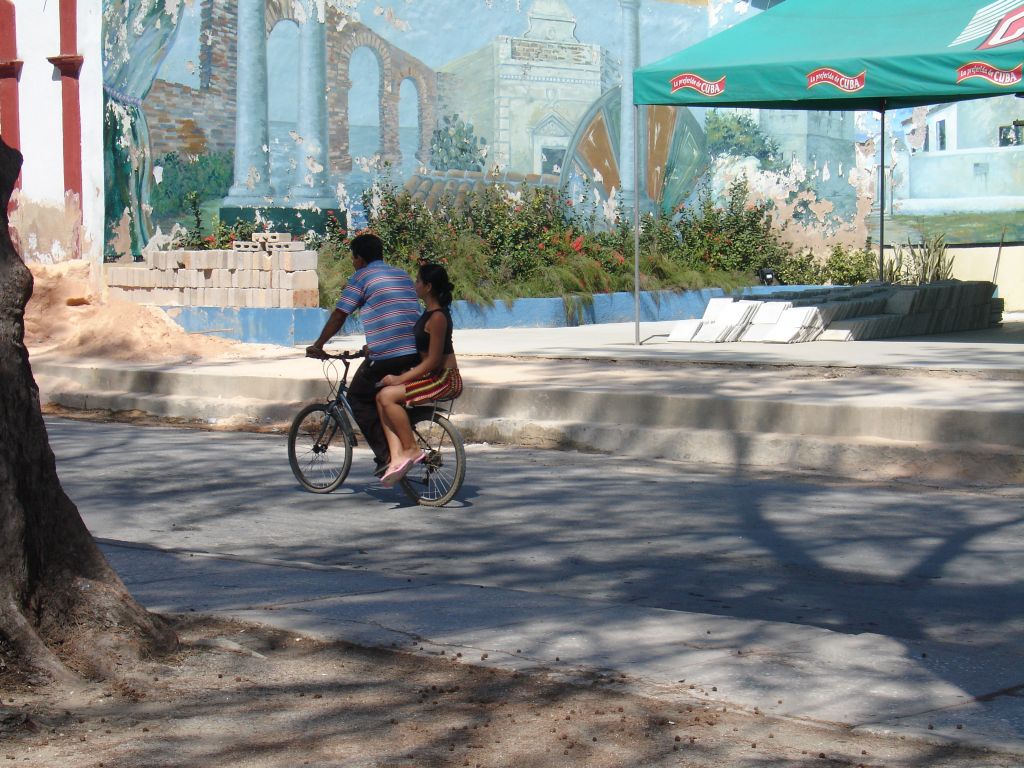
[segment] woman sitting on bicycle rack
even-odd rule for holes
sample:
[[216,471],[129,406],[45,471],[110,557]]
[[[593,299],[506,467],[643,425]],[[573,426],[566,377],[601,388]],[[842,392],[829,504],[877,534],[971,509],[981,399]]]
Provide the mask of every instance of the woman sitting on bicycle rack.
[[452,342],[453,326],[450,311],[453,287],[444,267],[434,264],[425,264],[420,267],[415,284],[416,295],[424,302],[425,310],[414,327],[416,347],[421,356],[421,362],[403,374],[383,376],[378,386],[382,387],[377,396],[377,406],[390,450],[391,462],[381,484],[391,487],[404,477],[412,466],[426,459],[426,454],[418,449],[406,407],[456,398],[462,393],[462,383]]

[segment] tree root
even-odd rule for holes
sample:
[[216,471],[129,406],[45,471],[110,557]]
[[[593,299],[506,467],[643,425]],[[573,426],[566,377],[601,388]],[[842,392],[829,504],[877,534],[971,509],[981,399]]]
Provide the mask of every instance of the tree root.
[[0,631],[13,648],[20,661],[35,671],[43,673],[55,681],[67,684],[79,682],[79,677],[69,670],[42,640],[11,600],[4,600],[0,605]]

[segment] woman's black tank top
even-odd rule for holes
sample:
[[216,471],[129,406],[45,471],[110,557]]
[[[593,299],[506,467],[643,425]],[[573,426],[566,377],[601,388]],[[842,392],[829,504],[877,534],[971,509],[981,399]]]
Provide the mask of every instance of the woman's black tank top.
[[430,334],[426,332],[425,327],[430,315],[434,312],[441,311],[445,316],[447,324],[443,353],[447,355],[454,352],[452,339],[453,325],[449,308],[444,307],[438,310],[428,310],[423,313],[417,321],[414,327],[414,334],[417,351],[421,353],[426,353],[429,349]]

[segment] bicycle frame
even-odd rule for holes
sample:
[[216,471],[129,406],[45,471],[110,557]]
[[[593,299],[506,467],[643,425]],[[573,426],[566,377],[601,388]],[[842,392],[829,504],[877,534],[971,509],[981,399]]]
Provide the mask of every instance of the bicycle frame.
[[347,418],[349,425],[354,429],[358,426],[350,403],[347,398],[348,382],[351,360],[364,355],[344,353],[339,355],[329,355],[324,359],[324,363],[331,363],[331,361],[340,360],[344,367],[344,372],[333,386],[334,391],[327,404],[329,413],[337,419]]

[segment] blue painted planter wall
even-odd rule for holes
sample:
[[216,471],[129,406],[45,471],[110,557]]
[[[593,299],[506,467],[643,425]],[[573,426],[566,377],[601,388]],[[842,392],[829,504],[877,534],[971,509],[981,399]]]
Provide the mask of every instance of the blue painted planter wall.
[[[213,335],[247,342],[292,346],[309,344],[317,338],[329,314],[329,310],[314,308],[271,308],[165,307],[165,311],[186,331]],[[568,321],[565,302],[559,298],[527,298],[515,300],[511,305],[501,302],[489,307],[458,300],[451,305],[455,328],[559,327],[607,323],[633,322],[635,318],[634,294],[625,292],[593,295],[593,304],[583,307]],[[702,317],[710,299],[728,295],[722,289],[711,288],[681,292],[654,292],[641,294],[640,309],[642,322],[681,320]],[[775,294],[815,289],[820,286],[753,286],[728,294],[735,297],[765,298]],[[362,326],[357,316],[347,321],[342,332],[348,334],[362,334]]]

